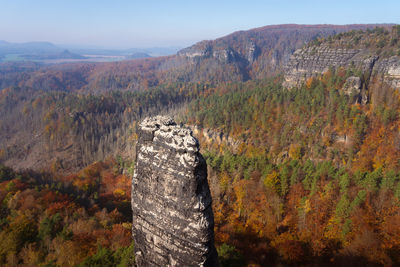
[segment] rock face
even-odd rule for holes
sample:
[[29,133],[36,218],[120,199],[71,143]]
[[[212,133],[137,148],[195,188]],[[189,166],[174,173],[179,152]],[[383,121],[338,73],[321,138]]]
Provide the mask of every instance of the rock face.
[[374,69],[375,74],[376,73],[383,73],[385,81],[394,88],[400,88],[400,57],[398,56],[394,56],[389,58],[379,60]]
[[212,55],[212,50],[211,41],[200,41],[196,47],[191,47],[185,48],[179,51],[178,51],[177,55],[180,56],[191,58],[201,58],[210,57],[208,56]]
[[343,88],[344,93],[349,96],[353,94],[359,94],[362,88],[362,83],[360,77],[350,76],[352,77],[347,78]]
[[367,51],[352,49],[336,49],[322,46],[320,47],[312,47],[296,50],[285,67],[285,79],[284,86],[289,87],[297,86],[309,78],[323,73],[329,70],[330,67],[353,67],[362,70],[362,71],[371,73],[375,63],[378,57]]
[[[297,50],[291,57],[288,63],[284,68],[285,78],[283,85],[288,88],[298,86],[309,78],[322,74],[330,69],[330,67],[336,68],[341,67],[350,68],[354,68],[371,75],[371,77],[377,75],[382,76],[383,80],[394,88],[400,88],[400,56],[395,56],[388,58],[379,58],[374,52],[367,49],[339,49],[331,48],[322,45],[305,48]],[[360,90],[362,85],[358,81],[354,80],[348,81],[347,85],[351,84],[352,89]],[[365,95],[361,96],[363,102],[365,102]],[[346,90],[350,88],[344,88],[346,95]]]
[[132,183],[133,236],[135,243],[135,257],[137,266],[218,266],[217,254],[214,245],[214,222],[211,202],[212,202],[207,180],[207,168],[205,160],[199,152],[199,143],[192,135],[191,130],[179,126],[169,117],[157,116],[143,120],[138,129],[137,157],[135,170]]
[[366,94],[362,92],[362,82],[360,77],[352,76],[347,78],[345,84],[344,84],[342,89],[343,93],[349,96],[353,96],[355,101],[355,102],[359,103],[366,104],[367,101]]
[[[352,30],[371,29],[378,25],[369,25],[272,25],[254,29],[247,31],[239,31],[223,37],[213,40],[202,41],[184,49],[180,50],[176,55],[180,62],[190,62],[192,65],[179,64],[186,70],[192,66],[192,73],[197,73],[202,72],[202,75],[192,77],[190,81],[208,81],[215,76],[217,69],[222,67],[224,75],[218,74],[225,81],[244,81],[250,79],[262,79],[280,74],[284,67],[288,62],[290,57],[296,49],[303,47],[305,43],[319,37],[325,37]],[[182,76],[181,79],[186,79],[193,74],[189,74],[186,76]],[[206,74],[204,70],[213,70]]]

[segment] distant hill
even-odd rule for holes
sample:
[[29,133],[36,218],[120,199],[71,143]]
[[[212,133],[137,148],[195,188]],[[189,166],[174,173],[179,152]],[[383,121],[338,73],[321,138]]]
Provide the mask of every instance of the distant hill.
[[126,52],[127,52],[131,54],[138,53],[145,53],[153,57],[162,56],[174,55],[175,54],[181,49],[183,49],[180,47],[152,47],[148,48],[133,48],[125,50],[123,51]]
[[[176,55],[103,63],[85,63],[45,64],[38,61],[0,63],[0,234],[0,266],[13,262],[36,265],[41,261],[45,264],[68,264],[75,254],[88,266],[101,262],[117,262],[118,255],[133,255],[113,244],[126,237],[126,246],[131,244],[129,213],[130,182],[135,165],[138,124],[144,117],[157,114],[168,114],[191,128],[201,144],[214,204],[216,241],[221,245],[219,252],[232,255],[223,262],[234,262],[241,266],[400,266],[400,97],[400,27],[368,25],[277,25],[239,32],[211,41],[204,41],[182,50]],[[15,174],[1,163],[25,172]],[[81,168],[94,162],[91,166],[75,174]],[[69,57],[76,51],[63,53]],[[284,80],[290,89],[281,86]],[[45,171],[43,175],[30,170]],[[109,158],[108,163],[99,162]]]
[[88,48],[83,48],[64,46],[73,52],[84,55],[94,55],[117,56],[129,56],[136,53],[143,53],[147,54],[152,57],[167,56],[176,54],[182,47],[159,47],[141,48],[119,49],[110,49]]
[[84,90],[98,93],[113,90],[144,90],[168,82],[205,82],[212,83],[240,81],[270,77],[281,72],[295,50],[301,48],[311,40],[353,30],[373,29],[379,26],[389,28],[389,24],[379,25],[375,24],[349,25],[277,25],[267,26],[246,31],[239,31],[215,40],[203,41],[181,50],[175,55],[166,57],[148,58],[105,63],[70,63],[61,67],[57,65],[35,72],[30,72],[23,75],[19,73],[18,68],[14,68],[20,79],[10,79],[11,75],[8,70],[6,77],[1,77],[2,67],[0,64],[0,81],[3,79],[2,86],[19,85],[26,85],[34,89],[49,90]]
[[126,56],[126,59],[135,59],[148,58],[152,57],[149,54],[141,52],[138,52],[134,53],[132,55]]
[[[58,151],[60,158],[69,160],[65,164],[65,168],[71,169],[102,159],[104,155],[113,154],[125,150],[115,144],[124,140],[127,136],[131,115],[137,118],[152,112],[156,113],[168,108],[174,108],[204,90],[215,85],[226,86],[226,91],[233,90],[235,82],[262,79],[281,72],[295,49],[303,47],[305,43],[323,36],[330,36],[337,32],[376,27],[376,25],[354,25],[346,26],[324,25],[279,25],[239,32],[211,41],[204,41],[182,50],[176,55],[164,57],[138,59],[107,63],[71,63],[48,65],[36,62],[9,62],[0,64],[0,99],[4,100],[0,113],[2,134],[0,130],[0,144],[5,144],[2,149],[9,165],[20,169],[46,167],[54,159],[54,155],[45,151],[45,142],[55,142],[50,151]],[[24,114],[25,103],[33,103],[29,116]],[[52,130],[60,133],[58,142],[51,134]],[[93,95],[83,100],[76,95]],[[180,90],[186,90],[187,96],[181,97]],[[47,105],[46,98],[55,105]],[[100,129],[99,122],[107,123]],[[108,99],[103,99],[101,95],[108,95]],[[80,145],[70,146],[69,142]],[[59,106],[64,113],[59,114]],[[114,112],[116,117],[109,116]],[[72,53],[65,52],[69,57]],[[124,92],[111,92],[119,90]],[[31,128],[27,130],[28,123]],[[32,133],[36,136],[33,140]]]
[[11,43],[4,41],[0,41],[0,48],[1,54],[51,54],[55,54],[63,52],[64,49],[61,48],[51,43],[47,42],[38,42],[16,43]]
[[85,60],[89,62],[99,62],[118,61],[126,59],[135,59],[172,55],[182,48],[176,47],[159,47],[147,48],[115,49],[88,49],[65,46],[67,47],[55,45],[49,42],[37,42],[17,43],[13,43],[2,40],[0,40],[0,61],[22,61],[27,60],[42,61],[45,63],[56,63],[73,60]]
[[60,53],[52,54],[48,54],[30,55],[23,55],[24,58],[28,60],[43,60],[62,59],[85,59],[87,58],[78,54],[73,53],[69,52],[71,51],[65,50]]
[[227,81],[231,78],[242,80],[254,78],[259,78],[273,75],[281,71],[283,66],[288,62],[291,54],[297,49],[301,48],[306,43],[317,38],[331,36],[343,32],[354,30],[364,30],[379,27],[389,28],[394,25],[384,24],[379,25],[374,24],[334,25],[302,25],[291,24],[287,25],[274,25],[257,28],[246,31],[239,31],[218,39],[209,41],[203,41],[182,50],[178,52],[178,55],[195,60],[200,65],[206,64],[209,67],[203,66],[201,68],[212,68],[212,65],[229,65],[238,71],[231,74],[235,77],[226,77]]

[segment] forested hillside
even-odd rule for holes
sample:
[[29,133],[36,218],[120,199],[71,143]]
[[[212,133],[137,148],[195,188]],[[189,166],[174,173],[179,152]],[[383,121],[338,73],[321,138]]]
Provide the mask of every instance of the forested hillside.
[[[201,145],[201,152],[207,160],[209,180],[213,201],[216,243],[221,266],[400,266],[400,99],[394,76],[389,79],[382,73],[368,73],[355,66],[332,66],[323,72],[317,72],[292,88],[284,88],[285,73],[280,72],[286,57],[309,38],[315,40],[304,49],[324,46],[372,51],[385,60],[398,55],[399,43],[394,37],[396,27],[391,30],[356,31],[316,40],[315,29],[323,36],[353,28],[300,27],[293,26],[258,29],[199,44],[180,52],[178,56],[118,63],[44,66],[31,63],[1,65],[0,71],[0,142],[0,162],[17,170],[0,167],[0,236],[4,241],[0,246],[0,265],[25,264],[51,266],[108,264],[121,266],[132,261],[130,230],[131,215],[128,203],[135,151],[136,123],[147,115],[170,114],[178,121],[191,126]],[[253,59],[245,61],[247,40],[252,40],[257,48]],[[358,90],[348,90],[348,81],[357,78],[362,85]],[[273,57],[265,51],[279,54],[272,68]]]
[[200,94],[208,86],[201,84],[182,84],[176,83],[158,87],[142,92],[122,92],[116,91],[99,95],[76,94],[65,92],[43,92],[18,88],[3,89],[0,99],[1,108],[0,115],[3,119],[0,124],[0,158],[8,165],[19,169],[30,168],[38,170],[57,170],[63,172],[74,171],[95,161],[104,159],[109,156],[123,155],[132,158],[134,152],[132,139],[136,121],[145,116],[177,110]]
[[[400,175],[399,171],[398,100],[376,106],[356,104],[350,97],[343,94],[341,87],[350,72],[340,70],[334,73],[328,73],[304,86],[290,91],[281,88],[281,79],[223,85],[204,90],[198,98],[188,104],[187,112],[180,112],[182,121],[221,131],[240,143],[236,148],[205,138],[199,133],[203,153],[209,165],[209,177],[213,196],[216,227],[216,239],[222,263],[232,262],[264,265],[268,263],[341,265],[352,264],[390,265],[399,263]],[[36,176],[32,179],[17,176],[6,169],[3,180],[5,199],[11,199],[16,193],[22,202],[37,188],[35,202],[39,201],[42,195],[49,191],[68,199],[73,205],[96,204],[112,212],[114,205],[102,199],[105,189],[119,208],[125,209],[119,196],[129,196],[130,178],[107,178],[107,167],[116,175],[124,169],[129,176],[132,166],[128,161],[110,164],[98,163],[77,174],[59,178],[49,175],[44,181]],[[55,259],[53,263],[60,264],[52,255],[59,249],[53,243],[58,240],[58,246],[73,246],[74,239],[60,239],[57,229],[52,235],[53,245],[42,248],[42,239],[37,239],[42,227],[41,223],[31,230],[33,236],[23,240],[15,250],[24,259],[27,246],[37,262]],[[12,206],[9,200],[3,202],[3,219],[2,230],[7,236],[22,216],[32,216],[24,206]],[[70,260],[82,261],[88,254],[101,259],[119,260],[113,249],[130,244],[110,245],[112,249],[93,249],[102,242],[95,238],[88,249]],[[59,229],[73,229],[73,221],[63,220]],[[9,256],[9,250],[3,250],[3,262],[19,260]],[[118,222],[127,223],[131,220],[128,216]],[[87,234],[95,234],[95,230],[88,228]],[[117,188],[101,189],[113,185],[122,186]],[[121,179],[118,183],[106,179]],[[43,205],[42,210],[51,208]]]
[[102,163],[96,163],[75,174],[66,177],[31,172],[17,173],[6,167],[0,165],[0,198],[1,202],[0,235],[2,241],[0,245],[0,265],[5,266],[77,266],[129,266],[135,261],[132,257],[133,245],[131,239],[130,177],[121,174],[122,167],[118,162],[110,161]]
[[400,155],[399,116],[399,99],[368,105],[357,104],[352,97],[345,95],[341,89],[347,77],[354,74],[343,69],[333,73],[327,73],[303,86],[289,91],[282,88],[279,80],[222,86],[209,95],[192,102],[187,117],[191,123],[222,131],[241,143],[235,150],[225,143],[200,137],[204,153],[211,170],[212,191],[214,195],[216,220],[216,234],[218,242],[233,245],[252,262],[263,266],[271,262],[291,264],[352,265],[399,265],[399,226],[397,222],[400,218],[400,167],[398,159]]
[[205,88],[227,83],[244,81],[249,79],[269,77],[280,71],[292,52],[308,41],[316,38],[354,29],[367,29],[375,25],[348,25],[344,26],[326,25],[278,25],[237,32],[213,41],[205,41],[183,50],[174,56],[109,63],[94,63],[43,65],[28,62],[0,64],[0,130],[0,159],[8,165],[20,169],[26,168],[47,169],[52,165],[68,171],[74,171],[106,156],[119,154],[132,155],[132,149],[128,140],[131,127],[143,116],[179,109],[187,102],[198,97]]
[[[363,30],[375,28],[377,24],[362,24],[358,25],[282,25],[268,26],[245,31],[240,31],[212,41],[204,41],[182,50],[173,56],[134,60],[110,63],[84,63],[49,65],[43,65],[23,62],[0,63],[0,89],[15,86],[47,91],[76,91],[98,93],[114,90],[145,90],[164,83],[173,82],[209,82],[242,81],[276,75],[288,61],[291,54],[297,49],[303,47],[305,43],[315,39],[353,30]],[[392,25],[378,25],[389,29]]]

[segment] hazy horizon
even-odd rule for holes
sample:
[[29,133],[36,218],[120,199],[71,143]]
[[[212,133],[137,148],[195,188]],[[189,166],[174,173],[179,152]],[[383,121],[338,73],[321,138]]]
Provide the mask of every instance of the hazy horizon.
[[246,30],[268,25],[285,24],[351,24],[400,23],[400,18],[397,11],[400,7],[400,3],[393,0],[382,1],[378,4],[374,1],[348,1],[340,0],[333,2],[327,2],[322,5],[320,1],[313,0],[305,1],[278,1],[274,0],[262,1],[222,1],[214,2],[207,0],[200,3],[192,3],[188,1],[133,1],[121,0],[112,3],[104,0],[96,1],[92,0],[84,1],[73,0],[66,2],[43,0],[36,1],[22,0],[2,0],[0,12],[0,40],[16,43],[46,41],[63,47],[74,46],[102,49],[119,49],[161,47],[185,47],[202,40],[218,38],[239,30]]
[[71,49],[104,50],[118,50],[141,49],[158,49],[156,48],[164,49],[162,48],[171,49],[181,49],[194,44],[201,41],[206,40],[211,40],[223,37],[237,31],[245,31],[253,29],[267,26],[284,25],[298,24],[299,25],[337,25],[372,24],[382,25],[389,24],[396,24],[398,23],[387,22],[383,23],[357,23],[335,24],[330,24],[326,23],[322,24],[301,24],[295,23],[275,24],[261,25],[256,27],[245,29],[239,29],[235,31],[230,32],[224,35],[218,36],[214,38],[208,38],[197,40],[192,43],[188,43],[187,45],[167,45],[163,46],[162,44],[157,44],[145,46],[130,46],[126,47],[110,46],[106,46],[94,43],[92,44],[68,43],[61,43],[53,42],[49,40],[36,40],[16,41],[12,41],[4,39],[0,39],[0,41],[4,41],[11,44],[16,44],[39,43],[49,43],[61,48]]
[[122,48],[114,47],[103,46],[94,44],[93,45],[89,44],[85,44],[73,43],[70,44],[66,43],[58,43],[52,42],[48,40],[25,41],[21,42],[15,42],[4,39],[0,39],[0,42],[4,41],[10,44],[17,44],[42,43],[49,43],[56,46],[60,48],[70,49],[95,50],[118,50],[123,51],[121,50],[140,49],[177,49],[184,48],[181,46],[153,46],[133,47],[126,47]]

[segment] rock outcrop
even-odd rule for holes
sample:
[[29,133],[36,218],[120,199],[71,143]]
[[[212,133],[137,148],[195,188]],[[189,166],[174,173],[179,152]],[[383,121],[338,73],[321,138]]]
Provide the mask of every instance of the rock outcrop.
[[[378,25],[372,25],[273,25],[254,29],[247,31],[239,31],[223,37],[213,40],[202,41],[190,47],[184,48],[177,53],[177,57],[182,63],[186,60],[193,65],[183,65],[185,70],[190,69],[188,66],[193,66],[193,73],[203,72],[201,76],[195,76],[196,79],[191,78],[192,81],[208,81],[215,76],[215,72],[219,69],[223,68],[224,75],[218,74],[225,81],[244,81],[250,79],[262,79],[280,74],[284,67],[288,62],[290,57],[296,49],[303,47],[305,43],[320,37],[325,37],[352,30],[364,30],[378,26]],[[379,25],[380,26],[389,28],[391,25]],[[204,70],[213,70],[206,74]]]
[[362,89],[362,81],[360,77],[352,76],[347,78],[345,83],[344,84],[342,89],[343,93],[354,99],[356,103],[360,103],[365,104],[367,103],[367,97],[365,93]]
[[[357,69],[367,74],[367,77],[381,76],[383,80],[394,88],[400,88],[400,56],[393,56],[389,58],[380,58],[375,51],[366,49],[354,49],[330,48],[323,45],[321,46],[314,46],[296,50],[285,67],[284,69],[285,79],[283,85],[288,88],[299,86],[309,78],[314,77],[328,71],[330,67],[336,68],[340,67]],[[346,84],[352,83],[352,88],[360,91],[362,84],[353,80]],[[365,95],[362,95],[362,101],[365,102]]]
[[351,67],[362,70],[364,72],[371,73],[378,56],[374,55],[373,53],[366,50],[348,49],[338,49],[321,46],[319,47],[315,46],[302,49],[296,50],[285,67],[285,77],[284,86],[289,87],[294,87],[299,85],[307,79],[314,76],[321,74],[329,70],[330,67],[336,68],[339,67]]
[[376,66],[374,67],[374,71],[375,75],[380,73],[384,75],[384,80],[390,85],[394,88],[400,88],[400,57],[398,56],[394,56],[392,57],[383,59],[377,62]]
[[210,56],[211,54],[212,56],[212,48],[211,41],[202,41],[198,43],[196,47],[192,46],[192,47],[185,48],[179,51],[178,51],[177,55],[180,56],[191,58],[205,58]]
[[132,183],[133,236],[135,243],[135,257],[137,266],[218,266],[217,254],[214,245],[214,223],[209,186],[207,180],[207,168],[205,160],[199,152],[199,143],[192,135],[191,130],[179,126],[169,117],[158,116],[144,119],[138,127],[138,137],[136,166]]

